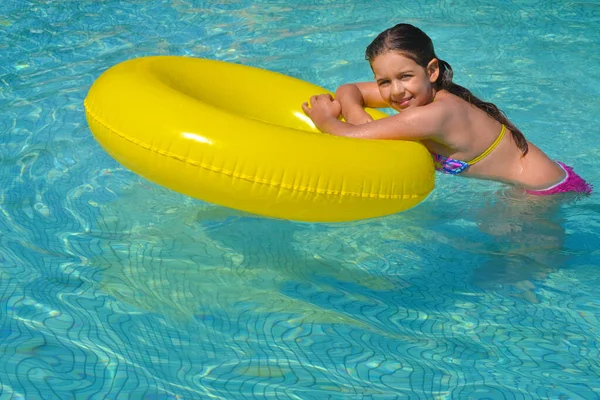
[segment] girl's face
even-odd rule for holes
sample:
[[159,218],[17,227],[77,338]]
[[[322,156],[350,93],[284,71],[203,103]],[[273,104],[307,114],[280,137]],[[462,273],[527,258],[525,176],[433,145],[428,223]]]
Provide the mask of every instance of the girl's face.
[[381,95],[386,102],[395,110],[400,111],[412,107],[422,106],[431,103],[435,95],[435,89],[434,84],[439,75],[439,67],[437,59],[433,59],[426,68],[419,66],[415,61],[396,51],[388,51],[375,57],[370,64]]

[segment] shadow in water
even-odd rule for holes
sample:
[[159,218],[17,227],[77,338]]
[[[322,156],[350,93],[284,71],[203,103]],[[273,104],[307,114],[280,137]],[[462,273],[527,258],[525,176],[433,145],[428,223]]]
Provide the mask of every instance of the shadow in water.
[[[102,206],[90,234],[97,242],[97,255],[90,263],[102,269],[101,290],[139,311],[152,312],[186,323],[198,318],[206,320],[225,319],[245,313],[284,313],[297,323],[332,323],[352,325],[387,336],[397,337],[399,333],[385,331],[364,322],[324,299],[343,296],[345,302],[365,301],[365,293],[401,289],[406,283],[400,279],[371,273],[361,261],[373,257],[373,251],[338,240],[363,230],[360,225],[345,225],[343,231],[335,227],[262,218],[185,198],[181,203],[173,204],[173,194],[152,186],[135,187],[130,190],[122,189],[118,198]],[[313,248],[314,243],[321,243],[321,247]]]

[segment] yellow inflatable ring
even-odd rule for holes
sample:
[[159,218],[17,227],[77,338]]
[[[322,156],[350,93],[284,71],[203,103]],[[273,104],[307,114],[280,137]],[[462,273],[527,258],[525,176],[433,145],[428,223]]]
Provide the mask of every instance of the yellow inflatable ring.
[[[236,64],[197,58],[156,56],[134,59],[114,66],[101,75],[92,86],[84,103],[88,124],[96,139],[110,155],[129,169],[165,187],[205,201],[266,216],[303,221],[337,222],[364,219],[400,212],[416,205],[428,195],[434,186],[434,170],[431,156],[423,145],[417,142],[352,139],[319,133],[300,107],[312,95],[325,92],[322,88],[288,76],[265,70]],[[385,117],[377,110],[368,110],[374,118]]]

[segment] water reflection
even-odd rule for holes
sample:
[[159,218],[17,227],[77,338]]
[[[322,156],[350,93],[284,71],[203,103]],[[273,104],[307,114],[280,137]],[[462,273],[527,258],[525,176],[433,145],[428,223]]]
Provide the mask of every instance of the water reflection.
[[487,289],[498,289],[507,286],[517,290],[516,295],[534,303],[539,302],[534,281],[543,280],[547,275],[568,265],[569,253],[564,249],[566,234],[563,206],[577,199],[564,196],[543,197],[527,195],[516,189],[507,189],[497,193],[490,193],[484,196],[473,214],[478,230],[486,236],[485,240],[479,243],[483,245],[479,250],[487,256],[485,261],[474,269],[472,281],[474,285]]

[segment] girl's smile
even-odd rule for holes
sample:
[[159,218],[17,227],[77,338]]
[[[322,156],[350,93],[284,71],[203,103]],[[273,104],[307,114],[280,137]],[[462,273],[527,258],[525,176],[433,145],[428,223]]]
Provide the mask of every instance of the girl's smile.
[[398,108],[403,109],[408,108],[410,104],[409,104],[413,97],[411,96],[408,98],[403,99],[400,101],[393,101],[391,105],[396,106],[396,104]]

